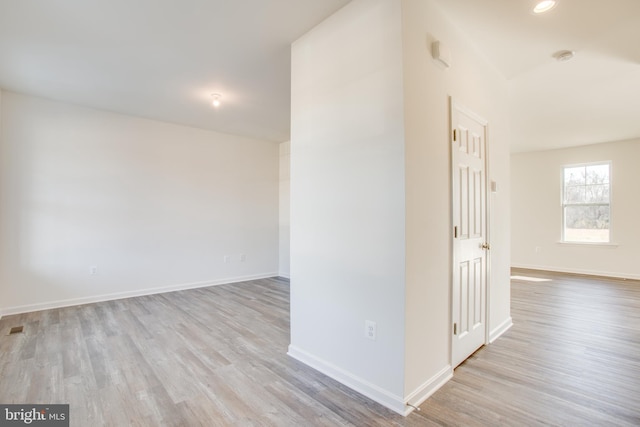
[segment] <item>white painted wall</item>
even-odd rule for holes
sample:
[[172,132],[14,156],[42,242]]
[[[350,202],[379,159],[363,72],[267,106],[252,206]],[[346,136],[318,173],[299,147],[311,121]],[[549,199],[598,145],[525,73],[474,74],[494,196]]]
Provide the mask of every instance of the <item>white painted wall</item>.
[[[489,121],[490,177],[500,184],[500,192],[492,195],[491,240],[492,245],[489,325],[494,338],[510,326],[509,259],[509,139],[506,80],[484,60],[431,0],[355,0],[293,44],[291,174],[291,314],[292,330],[290,354],[401,413],[406,413],[405,401],[416,405],[451,377],[451,210],[449,132],[449,95]],[[452,68],[445,71],[432,62],[429,45],[438,38],[450,47],[455,61]],[[378,341],[368,341],[362,336],[365,318],[378,322]]]
[[[276,275],[278,266],[278,144],[89,109],[4,91],[1,116],[3,125],[0,158],[0,263],[0,309],[7,313],[177,288]],[[89,275],[91,265],[99,267],[96,275]],[[240,262],[240,254],[246,254],[246,262]],[[222,262],[225,255],[231,256],[228,263]]]
[[286,141],[279,145],[280,158],[279,163],[280,166],[279,199],[279,276],[290,278],[290,141]]
[[[5,192],[3,189],[3,178],[1,173],[4,162],[3,156],[0,150],[0,206],[1,206],[5,197]],[[2,99],[3,92],[0,88],[0,146],[2,146],[3,135],[2,128]],[[4,287],[2,282],[0,282],[0,320],[3,314],[2,309],[2,302],[5,298],[4,293]],[[3,227],[0,227],[0,242],[4,241],[5,237]],[[0,255],[0,272],[4,271],[4,266],[3,261]],[[2,211],[0,211],[0,225],[3,217]]]
[[[640,171],[637,164],[640,157],[640,139],[614,142],[556,150],[512,154],[512,256],[513,266],[519,267],[628,278],[640,279],[640,228],[638,224],[638,213],[640,209],[638,186]],[[561,244],[562,211],[561,207],[562,167],[571,164],[595,162],[612,161],[612,245]],[[536,252],[536,246],[541,250]]]
[[[404,334],[404,258],[405,244],[403,103],[402,98],[402,41],[400,0],[355,0],[294,43],[292,49],[291,207],[291,344],[288,353],[379,401],[403,408]],[[365,320],[377,321],[377,339],[373,341],[365,338]]]
[[[489,265],[491,271],[489,328],[495,336],[511,324],[510,311],[509,248],[509,137],[506,80],[472,48],[472,44],[441,11],[434,1],[427,0],[403,0],[404,97],[406,147],[406,237],[406,340],[405,395],[413,402],[419,401],[433,391],[451,371],[451,319],[450,286],[452,265],[451,250],[452,217],[451,210],[451,176],[449,134],[450,128],[449,96],[488,121],[489,177],[500,185],[500,192],[491,195],[490,241],[492,248]],[[451,50],[452,66],[445,70],[434,62],[430,53],[431,42],[439,40]]]

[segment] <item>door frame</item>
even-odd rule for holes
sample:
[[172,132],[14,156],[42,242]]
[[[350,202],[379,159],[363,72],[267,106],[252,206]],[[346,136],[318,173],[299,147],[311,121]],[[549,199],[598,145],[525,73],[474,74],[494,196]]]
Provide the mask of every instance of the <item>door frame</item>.
[[[487,120],[462,104],[460,104],[454,96],[449,96],[449,134],[448,138],[450,177],[449,189],[450,205],[450,229],[451,233],[450,266],[450,281],[449,291],[450,303],[449,324],[450,338],[449,355],[450,365],[454,370],[453,361],[453,345],[454,341],[453,326],[454,321],[453,316],[453,290],[454,260],[455,241],[453,221],[453,205],[454,201],[453,192],[453,185],[454,173],[453,162],[454,124],[453,120],[454,114],[454,109],[474,119],[484,127],[485,151],[485,175],[484,179],[485,183],[485,239],[486,243],[491,244],[490,222],[491,214],[491,194],[493,190],[491,186],[490,173],[490,168],[489,125]],[[484,345],[490,344],[490,327],[489,323],[490,317],[491,271],[491,250],[485,250],[485,280],[484,311],[485,332]]]

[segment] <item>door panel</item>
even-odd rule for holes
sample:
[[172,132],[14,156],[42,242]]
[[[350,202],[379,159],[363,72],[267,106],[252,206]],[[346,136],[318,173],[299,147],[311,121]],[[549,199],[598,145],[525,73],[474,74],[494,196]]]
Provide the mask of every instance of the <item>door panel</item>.
[[486,229],[487,213],[486,190],[486,123],[468,111],[452,103],[452,188],[454,237],[453,242],[453,263],[452,316],[453,323],[452,354],[452,363],[454,368],[485,343],[486,333],[486,281],[487,277],[486,264]]

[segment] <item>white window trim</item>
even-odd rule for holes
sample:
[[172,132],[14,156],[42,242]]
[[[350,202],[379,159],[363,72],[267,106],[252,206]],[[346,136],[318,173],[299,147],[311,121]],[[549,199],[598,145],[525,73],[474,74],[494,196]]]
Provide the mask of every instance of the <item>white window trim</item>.
[[619,247],[619,244],[611,241],[609,242],[585,242],[563,241],[557,241],[556,243],[560,245],[573,246],[598,246],[615,248]]
[[[565,164],[561,165],[560,172],[561,177],[560,180],[561,185],[560,198],[561,220],[560,239],[557,243],[565,245],[592,246],[607,246],[618,247],[619,245],[613,241],[614,234],[613,229],[613,176],[612,160],[605,160],[603,161],[588,162],[571,164]],[[565,230],[565,209],[564,194],[565,190],[564,175],[565,168],[580,167],[584,167],[607,164],[609,168],[609,237],[609,242],[591,242],[569,241],[565,240],[564,232]]]

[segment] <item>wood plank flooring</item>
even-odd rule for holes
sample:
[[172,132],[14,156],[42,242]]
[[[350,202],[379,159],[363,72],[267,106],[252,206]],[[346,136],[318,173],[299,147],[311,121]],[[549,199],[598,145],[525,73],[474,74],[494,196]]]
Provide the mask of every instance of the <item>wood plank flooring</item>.
[[512,280],[512,314],[514,327],[491,345],[484,347],[455,370],[454,378],[422,405],[421,417],[444,425],[493,426],[497,425],[518,426],[640,426],[640,282],[514,269],[513,274],[551,280],[547,282]]
[[[268,279],[4,317],[0,320],[0,403],[71,403],[71,426],[400,426],[593,425],[640,426],[640,282],[602,279],[518,270],[519,274],[551,278],[551,282],[512,281],[512,313],[515,326],[495,343],[478,351],[455,371],[454,378],[405,419],[285,355],[289,341],[289,283],[281,279]],[[22,334],[8,335],[11,326],[25,325]]]

